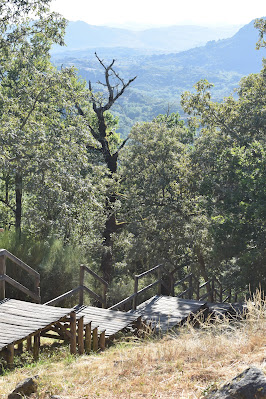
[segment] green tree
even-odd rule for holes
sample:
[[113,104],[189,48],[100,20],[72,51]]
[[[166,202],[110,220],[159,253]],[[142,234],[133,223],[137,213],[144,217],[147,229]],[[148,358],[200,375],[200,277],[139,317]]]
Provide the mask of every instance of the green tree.
[[[64,22],[57,24],[58,18],[47,11],[47,15],[41,14],[39,20],[35,22],[25,21],[12,31],[16,38],[13,43],[7,24],[3,28],[2,36],[6,38],[6,47],[0,51],[1,61],[0,112],[1,123],[0,138],[2,152],[0,157],[1,169],[1,193],[0,197],[2,221],[5,225],[15,224],[17,231],[21,230],[22,221],[29,231],[44,237],[53,231],[68,238],[71,230],[78,226],[83,235],[89,222],[92,205],[99,203],[101,189],[94,189],[102,177],[101,166],[92,167],[95,157],[88,151],[88,147],[95,145],[94,140],[76,110],[75,103],[83,100],[86,91],[84,84],[79,82],[73,69],[62,69],[58,70],[51,65],[49,52],[52,44],[62,42],[62,29]],[[43,3],[35,2],[36,6]],[[82,206],[84,201],[87,206]]]
[[169,269],[174,270],[177,266],[188,265],[191,252],[191,241],[190,236],[192,219],[196,217],[196,201],[190,189],[191,181],[191,164],[190,157],[191,147],[182,141],[189,141],[191,135],[181,122],[175,123],[170,128],[161,116],[153,122],[138,124],[133,127],[130,136],[129,144],[123,149],[120,159],[121,163],[122,195],[120,199],[122,203],[121,212],[127,223],[127,230],[130,236],[131,247],[127,255],[127,261],[131,266],[132,270],[139,272],[160,262],[167,262]]
[[251,282],[253,290],[260,284],[265,285],[265,214],[264,205],[266,197],[265,186],[266,177],[265,172],[265,144],[266,122],[265,118],[266,96],[265,65],[261,73],[243,78],[237,91],[238,98],[231,97],[227,98],[221,103],[214,103],[211,99],[210,89],[211,85],[203,80],[196,85],[196,94],[188,93],[183,94],[182,103],[185,111],[191,116],[190,123],[198,128],[198,136],[195,140],[192,161],[194,173],[194,190],[203,198],[202,205],[209,225],[208,229],[212,244],[208,252],[203,246],[198,255],[199,260],[204,266],[208,274],[218,270],[226,275],[234,272],[239,285],[244,286]]
[[97,143],[96,150],[101,154],[103,161],[107,167],[109,180],[109,192],[106,198],[105,213],[107,215],[104,229],[103,230],[103,249],[101,263],[101,270],[106,281],[110,282],[112,278],[114,262],[113,257],[113,235],[122,228],[123,223],[118,222],[116,217],[117,195],[115,191],[115,186],[117,182],[118,160],[119,153],[126,143],[127,139],[121,142],[117,138],[114,132],[110,131],[110,115],[108,112],[113,105],[124,92],[129,85],[134,81],[136,77],[130,79],[126,82],[120,77],[113,67],[115,59],[109,65],[105,65],[103,61],[95,54],[97,58],[104,70],[105,81],[102,84],[107,92],[95,94],[92,90],[91,83],[89,83],[89,88],[90,92],[88,96],[91,103],[95,119],[95,125],[91,125],[90,112],[88,118],[88,111],[90,111],[90,107],[77,102],[76,105],[79,114],[83,119]]

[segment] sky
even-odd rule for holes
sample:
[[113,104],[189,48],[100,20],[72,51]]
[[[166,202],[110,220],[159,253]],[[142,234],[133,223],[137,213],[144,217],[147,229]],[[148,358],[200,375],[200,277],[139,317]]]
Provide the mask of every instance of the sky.
[[93,25],[99,25],[129,27],[144,27],[178,25],[201,25],[206,26],[221,25],[243,25],[248,23],[255,18],[266,16],[266,0],[165,0],[161,1],[151,0],[135,0],[133,1],[123,0],[52,0],[51,5],[51,9],[58,12],[71,21],[81,20]]

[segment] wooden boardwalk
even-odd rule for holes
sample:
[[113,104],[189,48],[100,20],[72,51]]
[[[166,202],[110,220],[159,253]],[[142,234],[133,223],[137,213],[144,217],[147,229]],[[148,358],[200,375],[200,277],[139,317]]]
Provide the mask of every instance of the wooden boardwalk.
[[105,332],[105,337],[110,338],[119,332],[137,322],[139,315],[135,314],[131,314],[119,311],[93,307],[91,306],[83,306],[75,308],[77,315],[77,319],[84,316],[84,326],[90,323],[92,330],[97,327],[99,333]]
[[154,296],[138,306],[136,310],[130,311],[130,313],[136,315],[141,316],[142,320],[150,323],[152,328],[158,331],[164,332],[173,328],[186,320],[191,316],[197,313],[206,309],[206,302],[202,302],[194,300],[188,300],[170,296],[160,296],[156,295],[158,296]]
[[242,304],[236,303],[233,304],[229,303],[209,303],[208,301],[207,306],[210,314],[214,314],[213,315],[218,317],[229,316],[235,317],[240,316],[244,314],[246,310],[246,306]]
[[0,302],[0,351],[10,345],[18,344],[29,337],[33,336],[40,333],[56,323],[66,320],[66,317],[70,315],[72,309],[64,308],[56,308],[43,305],[11,299],[6,299]]

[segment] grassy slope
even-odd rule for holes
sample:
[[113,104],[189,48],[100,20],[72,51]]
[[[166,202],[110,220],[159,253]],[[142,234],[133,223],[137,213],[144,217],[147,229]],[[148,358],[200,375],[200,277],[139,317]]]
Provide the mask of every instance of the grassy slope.
[[35,365],[15,370],[0,378],[0,397],[4,398],[15,387],[16,383],[29,376],[39,374],[39,398],[48,398],[50,394],[57,394],[64,398],[94,398],[109,399],[162,398],[166,399],[175,398],[183,399],[204,397],[204,393],[227,381],[252,364],[261,368],[266,372],[266,342],[265,301],[262,308],[261,302],[254,307],[250,304],[252,311],[248,320],[235,324],[224,321],[198,329],[194,329],[188,326],[171,335],[166,336],[161,339],[149,339],[142,341],[126,341],[116,345],[99,354],[79,357],[71,357],[65,349],[60,349],[53,353],[51,359],[47,353],[42,355],[42,359]]

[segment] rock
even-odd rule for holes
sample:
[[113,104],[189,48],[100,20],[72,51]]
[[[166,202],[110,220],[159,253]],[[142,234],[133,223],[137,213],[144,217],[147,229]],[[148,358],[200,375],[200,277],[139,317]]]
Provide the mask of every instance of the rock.
[[52,399],[61,399],[61,397],[57,395],[53,395],[49,398]]
[[34,376],[26,379],[23,381],[17,384],[17,385],[13,392],[8,395],[8,399],[20,399],[28,396],[37,391],[37,385],[38,387],[37,380],[38,376]]
[[266,377],[264,373],[259,369],[254,367],[250,367],[243,372],[237,376],[230,382],[217,391],[211,393],[204,398],[206,399],[266,399]]

